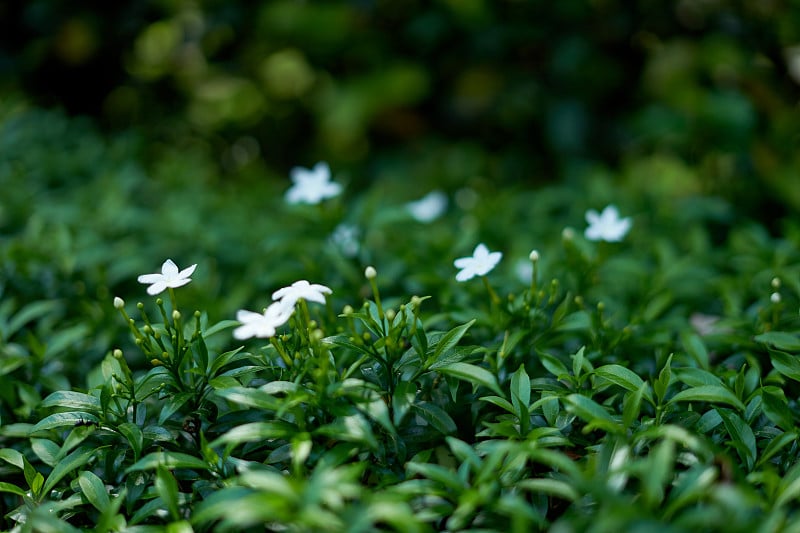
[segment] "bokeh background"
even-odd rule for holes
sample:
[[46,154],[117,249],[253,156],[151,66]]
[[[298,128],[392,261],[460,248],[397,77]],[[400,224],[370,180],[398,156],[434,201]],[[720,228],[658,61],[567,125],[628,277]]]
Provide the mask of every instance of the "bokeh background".
[[723,195],[755,218],[773,217],[800,206],[800,189],[797,185],[800,78],[800,8],[789,0],[565,1],[508,0],[152,1],[36,1],[3,3],[0,9],[0,76],[4,100],[22,94],[27,103],[89,118],[103,132],[137,130],[150,150],[200,153],[210,159],[207,171],[215,180],[286,179],[290,167],[326,159],[334,168],[350,170],[360,187],[384,175],[453,189],[478,176],[497,185],[579,180],[598,165],[609,166],[627,186],[680,188]]

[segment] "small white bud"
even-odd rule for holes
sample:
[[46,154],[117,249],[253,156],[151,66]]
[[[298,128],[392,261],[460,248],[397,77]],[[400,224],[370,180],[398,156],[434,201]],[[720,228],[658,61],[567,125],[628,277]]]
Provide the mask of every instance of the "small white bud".
[[125,303],[123,299],[119,297],[115,297],[113,301],[113,304],[116,309],[121,309],[124,307]]
[[365,270],[365,276],[368,280],[372,280],[373,279],[377,276],[377,272],[375,268],[372,266],[368,266]]
[[529,255],[529,258],[531,262],[538,262],[539,258],[540,258],[539,253],[537,250],[532,250]]

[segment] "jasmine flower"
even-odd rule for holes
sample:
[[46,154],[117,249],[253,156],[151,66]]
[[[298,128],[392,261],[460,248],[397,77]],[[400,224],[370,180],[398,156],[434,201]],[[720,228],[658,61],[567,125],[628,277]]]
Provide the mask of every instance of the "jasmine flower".
[[454,266],[462,270],[456,276],[456,280],[460,282],[468,280],[477,275],[483,276],[492,270],[502,258],[502,252],[490,252],[482,242],[475,247],[472,257],[464,257],[454,260]]
[[325,303],[325,294],[331,294],[332,290],[326,286],[318,284],[311,284],[305,280],[300,280],[287,287],[282,288],[274,292],[272,296],[273,300],[278,301],[282,305],[284,309],[293,309],[298,299],[303,299],[310,302]]
[[585,216],[589,226],[585,231],[586,238],[593,241],[597,241],[601,240],[611,242],[620,242],[630,229],[632,222],[630,217],[620,219],[618,209],[613,205],[609,205],[600,213],[592,209],[588,210]]
[[323,162],[319,162],[311,170],[300,167],[294,167],[291,171],[290,177],[293,182],[292,187],[286,192],[286,199],[288,203],[293,204],[301,203],[314,205],[319,203],[325,199],[334,197],[340,194],[342,189],[341,185],[335,182],[330,182],[331,174],[330,169],[327,163]]
[[176,288],[187,284],[191,281],[190,277],[198,264],[195,264],[183,270],[179,271],[178,267],[171,259],[167,259],[162,265],[161,274],[149,274],[141,275],[136,279],[143,284],[151,284],[147,289],[148,294],[153,295],[158,294],[167,288]]
[[254,337],[265,338],[273,336],[276,332],[276,328],[284,324],[289,318],[293,312],[293,308],[286,308],[277,301],[265,309],[263,313],[257,313],[246,310],[241,310],[237,311],[236,319],[243,324],[235,329],[233,334],[236,339],[242,340]]
[[427,223],[431,222],[438,218],[445,212],[448,203],[447,196],[441,191],[436,190],[429,193],[419,200],[407,203],[405,207],[414,219],[420,222]]
[[359,228],[354,225],[343,223],[336,227],[330,237],[330,242],[339,249],[344,256],[349,257],[354,257],[358,254],[360,247],[358,239],[360,234]]

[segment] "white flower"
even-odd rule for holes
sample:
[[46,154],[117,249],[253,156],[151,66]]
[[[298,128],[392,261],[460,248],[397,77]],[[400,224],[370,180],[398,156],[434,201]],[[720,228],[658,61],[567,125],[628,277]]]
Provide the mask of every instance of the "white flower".
[[443,214],[447,208],[448,200],[446,195],[440,191],[436,190],[429,193],[419,200],[407,203],[405,207],[414,219],[420,222],[427,223],[432,222]]
[[630,229],[632,222],[630,217],[620,219],[618,209],[613,205],[609,205],[599,215],[596,210],[591,209],[587,211],[585,216],[587,221],[590,225],[585,231],[585,235],[587,239],[594,241],[602,240],[610,242],[620,242]]
[[138,282],[145,284],[152,284],[147,289],[148,294],[155,295],[167,288],[176,288],[187,284],[191,281],[190,277],[198,264],[195,264],[185,269],[180,271],[176,265],[171,259],[167,259],[162,265],[161,274],[149,274],[141,275],[137,278]]
[[263,313],[257,313],[246,310],[238,310],[236,318],[242,325],[234,330],[233,334],[235,338],[241,340],[253,337],[265,338],[273,336],[276,332],[276,328],[284,324],[289,318],[293,312],[293,308],[286,308],[277,301],[265,309]]
[[477,245],[471,257],[463,257],[455,260],[453,265],[462,270],[456,275],[456,280],[460,282],[468,280],[477,275],[482,276],[486,274],[492,270],[502,258],[502,252],[489,252],[488,248],[482,243]]
[[331,176],[330,169],[327,163],[323,162],[318,162],[312,170],[299,167],[294,167],[291,171],[290,175],[294,185],[286,192],[286,199],[288,203],[293,204],[301,203],[310,204],[317,204],[325,199],[334,197],[340,194],[342,189],[341,185],[335,182],[330,181]]
[[358,254],[360,247],[359,241],[360,231],[358,227],[350,224],[342,223],[336,227],[330,237],[330,242],[339,249],[344,256],[349,257],[354,257]]
[[331,294],[332,290],[326,286],[318,284],[311,284],[305,280],[300,280],[287,287],[281,288],[273,293],[272,298],[277,301],[286,309],[292,309],[299,298],[310,302],[325,303],[325,294]]

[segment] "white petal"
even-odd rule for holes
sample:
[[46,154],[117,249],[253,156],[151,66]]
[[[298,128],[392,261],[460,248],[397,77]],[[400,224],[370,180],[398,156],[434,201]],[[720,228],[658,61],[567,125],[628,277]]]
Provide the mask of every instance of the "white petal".
[[178,274],[179,270],[177,266],[171,259],[167,259],[162,265],[162,275],[169,277],[173,277]]
[[151,285],[147,289],[147,294],[154,295],[158,294],[167,288],[167,284],[163,281],[159,280]]
[[138,276],[137,281],[144,284],[149,284],[164,280],[164,276],[161,274],[147,274]]
[[191,276],[195,270],[198,264],[194,264],[179,272],[178,277],[183,278],[187,278]]

